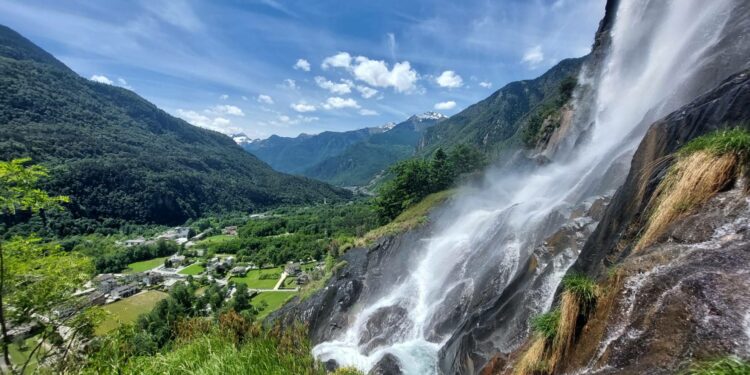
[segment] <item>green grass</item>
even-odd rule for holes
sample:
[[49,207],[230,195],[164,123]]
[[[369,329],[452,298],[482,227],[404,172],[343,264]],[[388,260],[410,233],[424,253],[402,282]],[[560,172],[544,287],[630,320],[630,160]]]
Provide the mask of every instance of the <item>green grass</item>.
[[282,286],[282,288],[293,289],[297,287],[296,281],[297,279],[298,278],[294,277],[291,276],[286,278]]
[[[29,356],[34,348],[38,343],[39,336],[33,336],[26,339],[25,342],[26,347],[23,351],[15,342],[9,345],[9,354],[12,363],[17,366],[22,366]],[[44,353],[43,347],[40,348],[32,359],[27,367],[27,373],[33,373],[35,368],[36,368],[38,355]]]
[[203,273],[205,270],[205,268],[199,264],[195,263],[179,271],[180,274],[191,275],[197,275]]
[[173,349],[156,356],[133,357],[121,372],[125,374],[164,375],[199,374],[206,375],[240,374],[255,375],[280,375],[284,374],[307,375],[326,375],[324,366],[316,365],[315,360],[310,353],[312,349],[304,328],[294,329],[290,328],[276,332],[266,331],[259,334],[247,336],[241,344],[236,343],[231,335],[219,330],[198,337],[192,340],[178,343]]
[[750,131],[738,128],[718,131],[693,139],[678,151],[678,156],[683,157],[699,151],[706,151],[716,155],[735,154],[746,160],[750,154]]
[[155,268],[159,266],[164,264],[164,262],[167,257],[159,257],[161,258],[156,258],[149,260],[130,263],[125,273],[133,273],[144,272]]
[[198,242],[198,244],[207,245],[220,243],[230,241],[239,237],[235,236],[227,235],[216,235],[207,238]]
[[[294,297],[297,293],[283,292],[264,292],[255,296],[251,301],[252,305],[260,310],[257,319],[262,320],[269,314],[284,305],[289,300]],[[267,305],[263,308],[263,302]]]
[[572,273],[564,277],[562,281],[565,291],[569,291],[577,296],[582,303],[591,303],[595,301],[597,297],[597,286],[595,281],[586,275],[581,273]]
[[688,375],[745,375],[750,374],[750,363],[735,357],[727,357],[711,361],[701,362],[692,366],[686,373]]
[[359,239],[354,243],[358,246],[365,246],[383,236],[398,234],[417,227],[426,221],[428,213],[436,206],[444,202],[455,193],[455,189],[450,189],[431,194],[427,196],[419,202],[408,208],[400,214],[392,221],[385,225],[372,230],[363,237]]
[[146,291],[146,292],[103,306],[104,310],[109,313],[104,321],[96,328],[96,333],[100,335],[115,329],[122,323],[128,323],[135,322],[139,315],[151,311],[156,304],[161,300],[166,298],[168,294],[158,291]]
[[260,279],[261,274],[279,274],[283,272],[283,267],[276,267],[278,268],[273,268],[257,270],[250,270],[245,277],[233,277],[229,280],[239,283],[247,284],[249,288],[256,289],[271,289],[275,286],[278,281],[278,278]]
[[546,339],[550,340],[554,338],[557,334],[558,327],[560,319],[561,313],[559,309],[555,309],[548,312],[537,316],[532,319],[531,324],[533,331],[539,334]]

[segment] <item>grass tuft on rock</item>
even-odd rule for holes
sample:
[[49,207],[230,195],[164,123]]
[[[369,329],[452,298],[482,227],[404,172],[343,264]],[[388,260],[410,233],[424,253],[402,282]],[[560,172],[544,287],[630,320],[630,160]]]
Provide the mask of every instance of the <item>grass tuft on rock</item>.
[[686,375],[746,375],[750,374],[750,363],[735,357],[725,357],[716,360],[701,362],[692,366],[686,373]]
[[732,154],[737,156],[744,161],[750,156],[750,131],[738,128],[718,131],[693,139],[678,151],[677,156],[681,158],[691,155],[697,152],[706,152],[716,156],[720,156],[728,154]]
[[542,337],[548,340],[552,340],[556,336],[560,319],[560,309],[555,309],[545,313],[541,314],[532,319],[531,324],[533,331],[540,335]]
[[547,362],[545,361],[546,345],[546,340],[541,337],[537,337],[532,343],[517,363],[514,369],[514,375],[531,375],[541,373],[547,373]]
[[595,302],[597,297],[598,289],[596,282],[588,276],[582,273],[573,273],[565,276],[562,281],[564,290],[571,293],[577,297],[581,303],[589,304]]

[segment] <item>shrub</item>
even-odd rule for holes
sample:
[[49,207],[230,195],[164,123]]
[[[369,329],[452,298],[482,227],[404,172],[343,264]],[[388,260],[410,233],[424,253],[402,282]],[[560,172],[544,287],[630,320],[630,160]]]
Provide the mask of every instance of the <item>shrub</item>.
[[537,333],[546,339],[551,340],[556,336],[559,324],[561,311],[559,309],[555,309],[545,313],[541,314],[537,316],[532,319],[531,324],[533,331]]
[[364,375],[362,372],[357,369],[353,367],[341,367],[343,368],[339,368],[332,374],[335,375]]

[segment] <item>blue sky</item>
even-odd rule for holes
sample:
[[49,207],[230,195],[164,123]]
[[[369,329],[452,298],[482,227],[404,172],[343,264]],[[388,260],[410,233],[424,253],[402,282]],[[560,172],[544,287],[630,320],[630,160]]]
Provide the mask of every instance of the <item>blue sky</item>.
[[192,123],[229,134],[242,131],[252,137],[346,130],[400,121],[413,114],[436,110],[449,116],[482,99],[510,81],[536,77],[563,58],[582,56],[589,51],[596,27],[603,14],[605,0],[380,0],[358,1],[307,0],[205,1],[79,1],[0,0],[0,22],[14,29],[53,54],[84,77],[132,89],[161,108]]

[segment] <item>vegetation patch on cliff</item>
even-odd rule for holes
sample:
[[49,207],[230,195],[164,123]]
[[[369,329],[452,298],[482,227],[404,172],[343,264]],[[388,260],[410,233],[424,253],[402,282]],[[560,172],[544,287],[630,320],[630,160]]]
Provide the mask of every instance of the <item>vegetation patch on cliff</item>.
[[655,242],[674,221],[689,214],[693,209],[704,203],[718,192],[733,183],[750,155],[750,133],[739,128],[712,133],[695,139],[684,146],[675,154],[677,159],[657,188],[649,205],[653,207],[647,224],[635,248],[638,251]]

